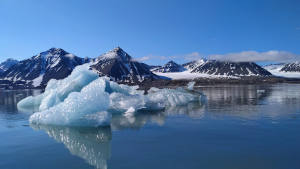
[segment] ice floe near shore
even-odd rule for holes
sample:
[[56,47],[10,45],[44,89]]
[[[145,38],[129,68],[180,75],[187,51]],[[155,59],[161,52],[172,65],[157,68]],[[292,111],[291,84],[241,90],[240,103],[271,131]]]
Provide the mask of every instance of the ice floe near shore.
[[[32,109],[36,109],[39,111],[30,116],[30,123],[39,124],[64,125],[81,126],[92,126],[109,125],[112,112],[113,113],[122,113],[127,114],[134,113],[141,110],[151,110],[149,111],[161,110],[172,107],[185,105],[191,102],[200,100],[202,95],[181,88],[175,89],[163,89],[151,88],[146,96],[142,90],[137,90],[138,86],[130,86],[118,84],[105,77],[100,77],[94,72],[89,69],[89,63],[81,66],[76,67],[70,76],[62,80],[51,80],[48,84],[43,94],[36,96],[31,96],[21,100],[18,104],[18,109],[24,110]],[[189,90],[191,90],[193,85],[189,85]]]

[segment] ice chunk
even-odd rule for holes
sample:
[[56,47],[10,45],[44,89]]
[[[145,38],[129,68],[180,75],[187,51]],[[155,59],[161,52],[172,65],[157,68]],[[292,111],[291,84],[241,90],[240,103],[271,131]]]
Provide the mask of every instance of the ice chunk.
[[105,92],[103,87],[105,86],[105,79],[99,78],[91,83],[85,87],[79,92],[73,92],[62,102],[48,109],[41,112],[38,112],[32,115],[29,119],[31,123],[40,124],[68,125],[91,126],[96,126],[101,125],[107,123],[109,119],[109,115],[106,111],[109,106],[109,93]]
[[36,97],[29,97],[22,100],[17,105],[18,109],[35,109],[37,106],[39,111],[45,110],[61,102],[66,98],[67,98],[69,94],[73,92],[77,92],[81,91],[82,88],[94,80],[98,78],[98,75],[94,72],[89,70],[89,68],[90,64],[86,64],[81,66],[77,66],[73,71],[70,76],[62,80],[57,80],[53,79],[49,81],[44,93]]
[[43,98],[43,95],[39,95],[37,96],[31,96],[27,97],[19,102],[18,101],[17,107],[19,110],[24,111],[30,111],[39,110],[39,107]]
[[193,90],[195,83],[194,81],[190,82],[189,82],[187,86],[188,91],[189,90]]
[[91,70],[89,70],[89,64],[76,67],[74,71],[66,79],[60,80],[51,80],[47,86],[44,93],[35,97],[28,97],[18,103],[18,108],[21,109],[31,107],[39,107],[39,110],[30,117],[30,122],[36,124],[68,125],[87,126],[109,125],[111,113],[123,113],[127,115],[133,114],[141,110],[162,110],[169,107],[180,106],[188,104],[190,102],[199,101],[200,94],[180,88],[176,89],[165,89],[151,88],[146,96],[143,91],[137,90],[138,86],[133,86],[121,85],[111,81],[107,78],[99,76]]

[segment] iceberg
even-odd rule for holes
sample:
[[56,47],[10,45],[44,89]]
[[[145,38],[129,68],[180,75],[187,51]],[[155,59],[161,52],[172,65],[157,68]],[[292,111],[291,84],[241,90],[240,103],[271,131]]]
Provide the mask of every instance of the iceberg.
[[113,113],[120,113],[125,115],[129,115],[142,110],[147,110],[154,111],[163,110],[171,107],[187,105],[188,103],[201,100],[202,95],[196,92],[191,91],[192,87],[191,84],[188,91],[182,88],[172,89],[165,89],[151,88],[145,96],[144,91],[138,90],[138,86],[130,86],[121,84],[111,81],[106,77],[99,77],[97,73],[89,69],[90,64],[85,64],[75,68],[71,75],[62,80],[53,80],[49,81],[44,93],[36,96],[30,96],[20,101],[17,105],[18,109],[38,109],[38,111],[31,115],[29,119],[30,123],[37,124],[63,125],[68,126],[95,126],[93,127],[110,125],[110,120]]

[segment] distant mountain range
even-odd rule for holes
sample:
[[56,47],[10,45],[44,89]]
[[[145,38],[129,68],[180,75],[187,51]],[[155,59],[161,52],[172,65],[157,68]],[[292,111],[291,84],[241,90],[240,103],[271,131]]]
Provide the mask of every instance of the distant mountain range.
[[162,66],[158,66],[151,69],[151,71],[156,72],[166,73],[167,72],[181,72],[185,70],[186,70],[183,66],[178,64],[173,61],[169,61],[169,62]]
[[251,62],[230,62],[211,60],[209,60],[191,70],[192,73],[204,73],[212,75],[237,76],[238,77],[241,76],[271,76],[272,74],[255,63]]
[[6,70],[0,75],[0,88],[33,88],[37,87],[42,88],[46,86],[47,82],[51,79],[61,79],[67,77],[72,71],[76,66],[83,64],[89,61],[69,53],[59,48],[52,48],[48,50],[30,58],[17,62]]
[[[260,66],[255,63],[251,62],[230,62],[211,60],[207,60],[201,59],[203,60],[199,60],[186,63],[182,65],[177,64],[173,61],[168,62],[167,64],[161,67],[156,68],[152,69],[152,71],[159,74],[160,75],[167,76],[167,78],[170,74],[167,73],[173,73],[177,72],[177,77],[172,74],[171,75],[171,79],[172,77],[176,79],[184,78],[186,74],[203,75],[203,77],[211,76],[212,77],[226,77],[230,78],[230,77],[253,76],[271,76],[272,74]],[[198,77],[196,76],[188,76],[192,78]]]
[[290,72],[300,72],[300,62],[296,62],[294,63],[290,63],[286,64],[282,67],[281,71]]
[[270,70],[276,70],[282,72],[300,72],[300,62],[296,62],[292,63],[286,63],[272,64],[264,66],[265,69]]
[[286,63],[272,64],[264,66],[264,70],[265,69],[272,73],[273,75],[278,76],[294,78],[300,78],[300,62],[296,62],[292,63]]
[[291,72],[300,74],[300,62],[284,64],[269,65],[262,67],[252,62],[233,62],[213,60],[207,60],[203,59],[190,62],[181,65],[173,61],[170,61],[162,66],[152,66],[139,62],[134,59],[120,47],[118,47],[94,59],[86,58],[82,58],[58,48],[52,48],[28,59],[20,61],[9,59],[0,64],[0,88],[16,89],[31,88],[44,88],[50,79],[62,79],[68,76],[76,66],[91,62],[91,69],[99,74],[99,76],[106,76],[111,78],[111,80],[121,83],[132,83],[137,84],[147,80],[153,81],[161,78],[180,79],[189,79],[201,77],[226,78],[250,76],[261,77],[266,77],[274,75],[283,76],[282,74]]

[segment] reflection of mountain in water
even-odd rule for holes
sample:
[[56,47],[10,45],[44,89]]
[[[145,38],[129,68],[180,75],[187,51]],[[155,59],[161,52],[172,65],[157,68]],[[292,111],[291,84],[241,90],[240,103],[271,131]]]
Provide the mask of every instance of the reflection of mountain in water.
[[91,165],[97,168],[102,169],[107,169],[107,161],[110,157],[111,149],[110,140],[111,142],[111,130],[109,127],[105,128],[86,128],[66,127],[44,126],[39,126],[33,125],[32,127],[36,129],[40,129],[45,131],[49,136],[53,138],[57,141],[63,143],[70,152],[70,153],[79,157],[83,159]]
[[229,114],[234,116],[246,118],[257,118],[262,116],[272,118],[276,117],[281,114],[288,112],[283,109],[288,109],[286,105],[287,103],[292,104],[291,109],[295,110],[295,106],[300,106],[296,102],[300,103],[300,86],[298,85],[289,84],[287,87],[286,84],[280,84],[276,85],[224,85],[208,87],[201,87],[201,91],[205,94],[207,98],[207,102],[205,106],[205,112],[214,116]]
[[205,106],[205,111],[211,115],[215,117],[226,115],[230,115],[238,117],[248,118],[252,119],[253,118],[257,118],[258,114],[256,113],[263,102],[270,94],[272,90],[271,86],[253,85],[219,85],[221,86],[205,87],[201,88],[201,91],[205,94],[207,98],[207,102]]
[[0,112],[5,112],[14,113],[18,112],[17,107],[17,103],[24,98],[29,96],[41,94],[41,90],[0,90]]
[[276,85],[272,87],[272,91],[267,99],[267,101],[273,103],[290,104],[297,104],[297,106],[300,102],[300,85],[298,84],[289,84],[288,86]]
[[247,85],[227,85],[229,86],[224,86],[206,87],[201,89],[206,96],[207,96],[207,100],[209,100],[209,102],[207,106],[211,107],[214,106],[226,106],[247,105],[255,105],[259,104],[262,100],[269,96],[272,91],[272,90],[271,86],[248,85]]

